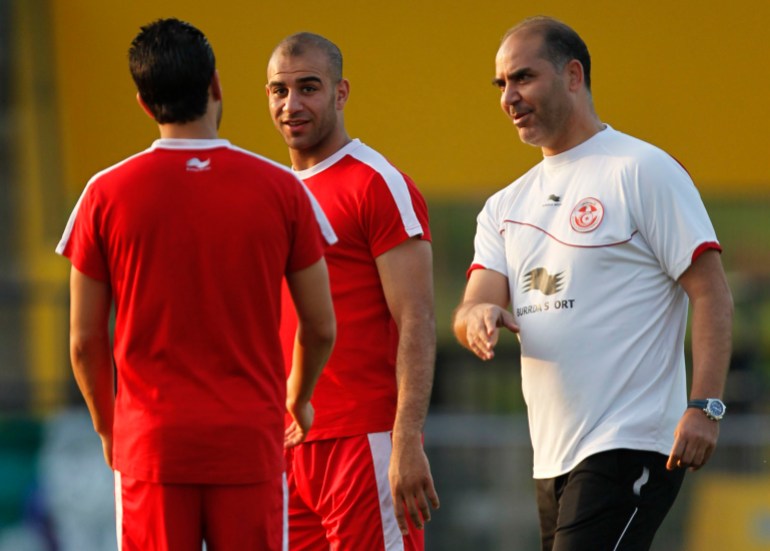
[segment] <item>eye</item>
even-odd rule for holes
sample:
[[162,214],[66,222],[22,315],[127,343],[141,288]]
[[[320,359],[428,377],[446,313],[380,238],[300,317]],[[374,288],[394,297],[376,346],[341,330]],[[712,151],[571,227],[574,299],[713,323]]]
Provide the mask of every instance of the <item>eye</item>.
[[301,88],[302,93],[309,94],[314,92],[318,89],[316,86],[312,85],[306,85]]

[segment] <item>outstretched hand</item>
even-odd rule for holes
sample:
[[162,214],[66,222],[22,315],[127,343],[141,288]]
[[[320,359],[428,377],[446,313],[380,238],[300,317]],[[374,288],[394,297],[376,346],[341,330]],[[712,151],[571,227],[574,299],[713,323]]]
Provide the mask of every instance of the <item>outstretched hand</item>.
[[494,348],[499,340],[500,328],[506,328],[512,332],[517,333],[519,328],[512,313],[506,309],[492,303],[482,303],[470,306],[464,314],[464,318],[466,329],[466,339],[467,347],[482,360],[491,360],[494,356]]

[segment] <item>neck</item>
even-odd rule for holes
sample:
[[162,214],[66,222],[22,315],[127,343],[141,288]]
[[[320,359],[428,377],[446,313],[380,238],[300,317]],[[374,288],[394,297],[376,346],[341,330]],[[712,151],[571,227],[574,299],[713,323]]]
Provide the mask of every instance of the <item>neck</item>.
[[182,124],[171,123],[158,125],[160,133],[160,137],[166,139],[216,139],[218,136],[216,125],[210,124],[202,119]]
[[582,118],[576,122],[569,125],[571,131],[557,142],[541,148],[544,156],[549,156],[556,155],[577,146],[586,141],[605,128],[605,126],[595,113],[591,112],[588,116]]
[[289,153],[292,165],[295,170],[306,170],[320,163],[338,151],[346,145],[352,140],[343,129],[342,131],[328,138],[315,146],[305,149],[289,149]]
[[170,139],[216,139],[218,136],[218,130],[222,112],[221,100],[215,99],[210,93],[208,103],[205,113],[195,120],[184,123],[177,123],[159,124],[160,137]]

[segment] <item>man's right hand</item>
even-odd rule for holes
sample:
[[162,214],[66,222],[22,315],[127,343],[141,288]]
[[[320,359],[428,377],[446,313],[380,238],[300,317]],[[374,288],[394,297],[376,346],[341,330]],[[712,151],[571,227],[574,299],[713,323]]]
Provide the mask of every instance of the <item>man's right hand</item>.
[[487,303],[469,305],[460,311],[465,328],[465,342],[460,341],[470,350],[482,360],[491,360],[494,356],[494,348],[499,340],[500,328],[504,327],[516,334],[519,330],[512,313],[498,305]]
[[284,448],[290,448],[302,443],[305,439],[313,423],[314,417],[314,408],[309,401],[300,406],[293,406],[287,403],[287,409],[293,418],[293,422],[286,428],[284,439]]

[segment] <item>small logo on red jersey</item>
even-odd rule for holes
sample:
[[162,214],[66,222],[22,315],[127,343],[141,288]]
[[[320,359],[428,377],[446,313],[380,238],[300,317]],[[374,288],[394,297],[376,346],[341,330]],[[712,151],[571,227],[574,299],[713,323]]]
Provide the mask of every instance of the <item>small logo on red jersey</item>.
[[570,223],[573,230],[581,233],[585,233],[593,231],[601,224],[604,214],[604,210],[603,206],[599,200],[594,198],[589,197],[582,200],[575,206],[570,216]]
[[210,170],[211,159],[201,160],[195,157],[189,159],[186,163],[186,167],[187,171],[197,172]]

